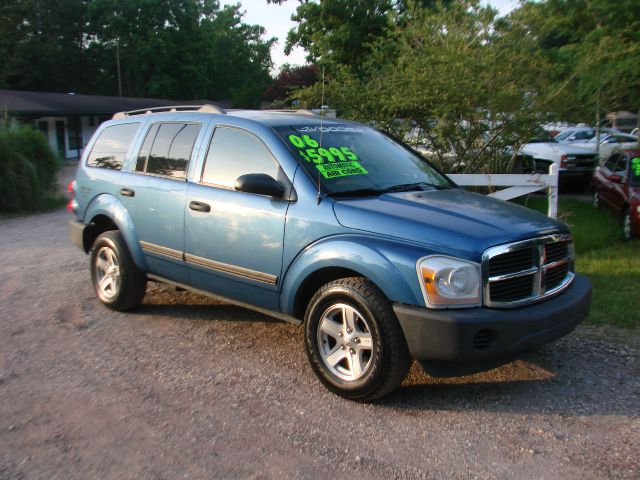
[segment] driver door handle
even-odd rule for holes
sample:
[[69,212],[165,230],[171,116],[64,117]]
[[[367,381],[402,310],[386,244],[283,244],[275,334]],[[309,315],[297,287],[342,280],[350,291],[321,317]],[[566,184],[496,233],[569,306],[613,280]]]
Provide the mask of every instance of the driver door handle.
[[203,202],[195,201],[191,201],[189,204],[189,208],[192,210],[200,212],[210,212],[211,208],[209,204]]

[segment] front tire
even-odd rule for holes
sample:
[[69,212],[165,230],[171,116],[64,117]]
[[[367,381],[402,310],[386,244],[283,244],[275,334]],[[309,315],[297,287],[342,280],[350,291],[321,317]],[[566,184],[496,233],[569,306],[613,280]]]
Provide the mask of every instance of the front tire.
[[120,231],[115,230],[103,233],[95,241],[91,251],[90,260],[92,281],[97,295],[100,301],[109,308],[118,311],[128,310],[139,305],[146,292],[147,275],[135,265]]
[[318,379],[331,391],[345,398],[360,401],[370,401],[388,394],[399,386],[409,370],[411,359],[404,335],[388,300],[372,282],[360,277],[351,277],[330,282],[319,289],[310,301],[304,320],[305,346],[310,363]]

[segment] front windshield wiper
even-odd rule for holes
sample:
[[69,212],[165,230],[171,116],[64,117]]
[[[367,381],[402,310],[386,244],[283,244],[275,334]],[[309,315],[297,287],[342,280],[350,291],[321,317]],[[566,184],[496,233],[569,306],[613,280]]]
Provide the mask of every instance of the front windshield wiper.
[[445,185],[439,185],[426,182],[416,182],[414,183],[400,184],[381,189],[371,188],[364,188],[330,193],[329,196],[334,197],[357,197],[378,196],[385,193],[409,191],[422,191],[424,187],[431,187],[438,190],[443,189],[455,188],[453,186]]
[[359,189],[349,190],[344,191],[334,192],[327,194],[332,197],[358,197],[377,196],[383,193],[383,190],[372,188],[363,188]]
[[410,191],[420,191],[424,188],[421,187],[431,187],[439,190],[444,189],[453,188],[452,186],[446,185],[441,185],[425,182],[417,182],[415,183],[411,183],[401,184],[389,187],[382,190],[383,193],[397,192]]

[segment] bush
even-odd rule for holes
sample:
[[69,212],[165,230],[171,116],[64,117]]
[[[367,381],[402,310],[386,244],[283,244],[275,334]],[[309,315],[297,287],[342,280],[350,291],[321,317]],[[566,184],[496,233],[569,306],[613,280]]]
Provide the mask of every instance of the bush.
[[57,193],[57,174],[61,167],[60,160],[50,147],[46,138],[42,133],[27,127],[0,127],[0,212],[6,213],[10,212],[35,211],[46,209],[60,202]]

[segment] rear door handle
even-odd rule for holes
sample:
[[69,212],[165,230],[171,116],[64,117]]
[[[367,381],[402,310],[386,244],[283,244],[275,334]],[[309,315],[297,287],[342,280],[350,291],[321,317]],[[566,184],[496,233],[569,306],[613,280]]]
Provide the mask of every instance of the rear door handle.
[[123,196],[129,197],[133,197],[135,196],[135,192],[133,189],[125,188],[121,188],[120,190],[120,194]]
[[200,212],[210,212],[211,208],[209,204],[201,202],[195,201],[191,201],[189,204],[189,208],[192,210]]

